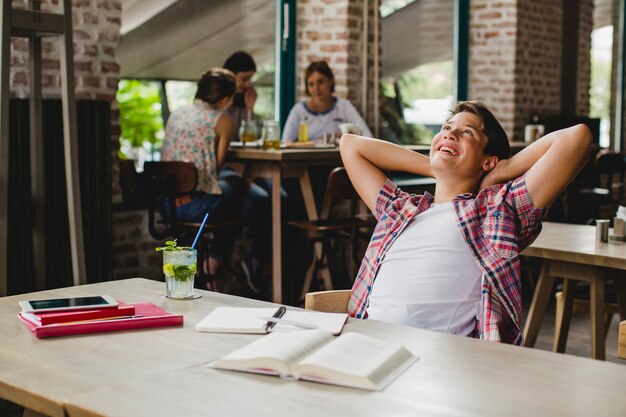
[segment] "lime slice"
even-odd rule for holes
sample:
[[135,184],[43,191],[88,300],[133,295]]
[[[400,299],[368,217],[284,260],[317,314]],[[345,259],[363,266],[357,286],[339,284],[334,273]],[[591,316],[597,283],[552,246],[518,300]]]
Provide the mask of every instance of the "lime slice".
[[174,266],[170,263],[168,263],[163,265],[163,270],[164,274],[170,276],[174,276],[175,274]]

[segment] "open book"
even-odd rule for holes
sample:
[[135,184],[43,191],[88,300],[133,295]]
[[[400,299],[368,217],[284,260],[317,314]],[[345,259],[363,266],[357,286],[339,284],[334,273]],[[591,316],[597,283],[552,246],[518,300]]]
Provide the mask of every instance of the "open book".
[[356,333],[349,333],[336,337],[321,330],[310,330],[293,333],[272,333],[209,364],[212,368],[265,374],[370,390],[381,390],[412,364],[418,358],[402,346]]

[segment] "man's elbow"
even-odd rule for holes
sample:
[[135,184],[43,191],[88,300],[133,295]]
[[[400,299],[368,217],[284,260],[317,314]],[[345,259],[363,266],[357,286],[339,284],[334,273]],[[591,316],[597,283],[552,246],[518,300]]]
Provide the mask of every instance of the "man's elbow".
[[580,147],[586,150],[590,149],[593,139],[593,135],[591,131],[587,125],[583,124],[580,124],[573,126],[574,133],[574,137]]

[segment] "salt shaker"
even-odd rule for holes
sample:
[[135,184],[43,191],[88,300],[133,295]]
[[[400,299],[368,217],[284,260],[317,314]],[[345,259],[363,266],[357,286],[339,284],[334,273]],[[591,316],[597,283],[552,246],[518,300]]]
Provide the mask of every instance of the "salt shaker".
[[596,242],[608,242],[608,237],[609,225],[610,221],[606,219],[600,219],[596,220]]

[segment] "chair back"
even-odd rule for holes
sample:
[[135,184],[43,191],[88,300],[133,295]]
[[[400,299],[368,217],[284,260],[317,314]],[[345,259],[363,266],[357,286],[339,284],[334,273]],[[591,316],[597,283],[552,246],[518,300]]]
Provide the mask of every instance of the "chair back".
[[327,184],[327,194],[331,197],[338,200],[347,199],[351,200],[358,199],[359,197],[347,173],[347,170],[343,167],[337,167],[330,173]]
[[[149,215],[149,232],[155,239],[160,240],[174,235],[178,233],[178,221],[176,217],[176,199],[189,194],[195,190],[197,183],[197,170],[194,164],[190,162],[176,161],[162,161],[158,162],[145,162],[143,175],[147,190],[148,195],[147,199]],[[164,225],[161,229],[157,228],[157,213],[160,207],[162,198],[168,198],[168,216],[163,216]]]
[[625,167],[624,158],[624,154],[620,152],[616,152],[605,149],[599,152],[595,160],[595,167],[597,178],[597,182],[596,187],[608,190],[611,200],[617,204],[622,202],[624,190],[624,171]]
[[353,186],[345,168],[343,167],[337,167],[331,171],[327,183],[325,195],[320,214],[321,218],[327,218],[333,201],[340,200],[350,200],[350,217],[354,218],[356,214],[357,205],[360,197]]
[[161,197],[176,198],[188,194],[195,190],[198,180],[197,170],[194,164],[190,162],[178,161],[161,161],[157,162],[144,162],[144,174],[153,181],[155,187],[154,191]]

